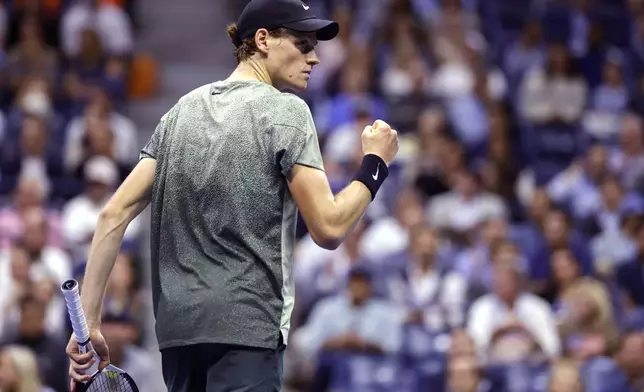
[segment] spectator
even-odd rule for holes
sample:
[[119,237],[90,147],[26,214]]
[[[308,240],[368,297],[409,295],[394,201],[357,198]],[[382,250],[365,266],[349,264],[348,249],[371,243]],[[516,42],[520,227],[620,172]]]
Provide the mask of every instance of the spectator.
[[617,266],[631,260],[635,257],[637,252],[636,237],[638,228],[642,221],[641,216],[644,212],[644,208],[639,201],[634,205],[624,204],[618,230],[614,231],[601,233],[592,239],[590,247],[593,259],[593,264],[595,271],[601,274],[612,276]]
[[29,211],[35,209],[44,209],[47,226],[47,245],[51,247],[60,249],[64,248],[64,243],[61,230],[60,213],[53,209],[48,209],[44,204],[49,194],[48,184],[39,178],[21,177],[15,190],[12,199],[12,204],[6,207],[0,209],[0,249],[6,248],[10,247],[11,243],[17,240],[22,236],[26,229],[26,217]]
[[136,346],[136,343],[139,338],[140,330],[139,326],[127,312],[119,313],[107,312],[103,317],[101,328],[107,343],[110,350],[110,363],[126,370],[137,385],[139,392],[155,392],[162,391],[165,387],[160,369],[160,363],[145,350]]
[[53,136],[49,124],[41,118],[34,116],[27,115],[22,118],[19,142],[15,143],[7,142],[0,161],[0,166],[4,173],[20,177],[37,176],[44,181],[49,181],[54,177],[59,177],[63,175],[62,158],[54,143],[49,143]]
[[634,258],[618,266],[616,272],[616,281],[626,297],[629,307],[644,307],[644,265],[642,262],[644,259],[644,225],[637,230],[636,242],[637,246],[637,252]]
[[120,170],[125,171],[130,168],[136,155],[132,149],[136,136],[136,130],[131,121],[122,115],[111,111],[105,95],[97,94],[91,104],[86,107],[86,112],[83,118],[78,117],[72,120],[68,129],[68,137],[65,148],[65,166],[69,172],[74,173],[90,158],[94,155],[104,156],[114,160],[120,165]]
[[451,334],[451,340],[448,352],[448,356],[450,359],[463,358],[476,358],[476,348],[475,344],[473,340],[469,335],[467,329],[454,329]]
[[558,306],[560,310],[559,325],[559,330],[563,343],[564,349],[570,357],[583,361],[598,356],[611,356],[615,351],[619,343],[619,331],[616,324],[610,297],[605,287],[598,281],[589,277],[580,277],[579,268],[570,250],[559,250],[553,254],[553,267],[558,280],[559,293]]
[[[618,179],[609,175],[602,181],[600,189],[601,195],[601,201],[592,215],[580,226],[582,231],[587,235],[592,237],[600,233],[613,232],[618,232],[620,229],[620,223],[623,206],[627,200],[627,196],[624,195],[624,191]],[[630,195],[638,201],[642,200],[637,195]]]
[[563,360],[555,363],[551,372],[548,388],[548,392],[584,392],[584,387],[580,370],[576,363],[571,361]]
[[[114,192],[119,182],[119,175],[117,167],[112,161],[105,157],[92,157],[84,167],[86,187],[85,192],[69,201],[65,206],[62,215],[62,227],[63,233],[75,262],[84,262],[87,258],[96,225],[100,212]],[[126,245],[135,243],[140,229],[140,220],[136,219],[127,227],[125,237]]]
[[73,167],[80,159],[84,135],[89,131],[87,129],[94,119],[98,119],[105,120],[114,133],[115,145],[115,157],[117,161],[126,166],[133,165],[138,157],[138,152],[136,149],[137,128],[131,119],[116,111],[106,91],[102,89],[96,89],[92,95],[90,101],[84,110],[83,115],[72,118],[65,132],[67,136],[65,151],[66,160],[69,166]]
[[469,247],[457,254],[454,260],[454,269],[459,272],[467,279],[468,285],[468,298],[474,298],[486,293],[491,289],[492,277],[492,268],[494,263],[501,260],[501,253],[507,250],[513,253],[513,258],[512,263],[517,266],[521,263],[518,251],[512,242],[507,240],[508,234],[508,227],[507,222],[503,219],[490,219],[481,224],[480,233]]
[[11,17],[6,36],[6,42],[9,47],[13,47],[20,38],[21,28],[25,19],[36,19],[42,32],[42,35],[46,44],[54,49],[58,50],[59,46],[59,23],[63,7],[63,2],[56,0],[52,1],[30,0],[16,0],[11,3],[10,14]]
[[520,35],[510,46],[505,53],[503,65],[506,73],[511,81],[520,81],[524,74],[535,68],[543,66],[545,58],[545,50],[543,42],[541,21],[537,19],[532,19],[525,22]]
[[306,318],[313,304],[323,298],[338,294],[346,287],[349,274],[351,269],[359,265],[368,265],[369,261],[364,257],[360,249],[360,244],[367,226],[363,218],[356,226],[354,230],[338,248],[332,251],[321,249],[308,237],[298,250],[295,260],[296,285],[298,293],[297,309],[300,314],[301,321]]
[[23,116],[28,115],[35,116],[47,121],[57,121],[57,115],[54,111],[53,88],[45,78],[35,75],[31,75],[24,80],[16,94],[9,116],[9,124],[20,124]]
[[65,341],[57,336],[55,337],[47,333],[45,323],[46,305],[31,295],[27,295],[20,301],[20,319],[18,331],[13,336],[9,336],[4,339],[3,345],[8,344],[15,344],[27,347],[34,352],[45,384],[50,386],[57,392],[65,392],[69,390],[69,385],[67,373],[68,367],[68,362],[65,355]]
[[625,335],[619,352],[616,354],[615,359],[626,375],[630,386],[633,391],[641,391],[644,386],[644,357],[641,352],[644,352],[644,334],[640,331],[638,332],[630,332]]
[[6,329],[12,327],[9,315],[17,313],[20,299],[24,297],[31,285],[31,280],[30,269],[31,265],[28,253],[23,249],[17,246],[14,246],[9,250],[8,257],[2,258],[0,277],[0,311],[5,316],[0,322],[0,341],[4,335]]
[[27,78],[32,77],[42,78],[48,85],[53,87],[56,81],[58,70],[58,60],[56,52],[44,42],[43,33],[38,19],[34,16],[27,16],[22,19],[20,29],[20,40],[17,46],[9,52],[8,59],[8,72],[11,91],[16,92],[21,88]]
[[448,193],[435,197],[430,203],[427,211],[428,221],[437,227],[447,229],[459,233],[463,233],[472,229],[486,219],[499,218],[505,218],[509,215],[507,209],[500,197],[483,191],[478,176],[466,170],[453,174],[453,190]]
[[323,106],[319,108],[315,121],[322,135],[330,131],[337,129],[341,126],[355,121],[357,107],[366,107],[370,108],[370,114],[371,118],[383,118],[386,108],[384,102],[373,94],[371,92],[370,80],[371,74],[368,63],[364,59],[356,60],[354,56],[351,61],[346,67],[341,70],[340,79],[340,91],[325,102]]
[[477,349],[482,355],[486,354],[494,335],[500,329],[518,328],[527,331],[535,339],[542,351],[552,358],[560,354],[560,344],[553,313],[545,301],[523,290],[522,276],[516,267],[507,265],[494,265],[494,271],[493,292],[478,299],[472,305],[469,312],[467,329],[477,345]]
[[541,224],[542,237],[540,246],[535,254],[529,256],[530,266],[530,277],[532,284],[533,290],[538,293],[543,293],[543,286],[545,282],[551,275],[551,270],[549,261],[550,255],[554,250],[562,248],[569,248],[572,252],[580,264],[582,270],[582,274],[588,274],[592,272],[592,261],[587,244],[586,239],[576,231],[571,228],[571,222],[567,215],[561,210],[552,210],[545,217]]
[[144,291],[140,290],[140,268],[134,263],[136,262],[132,256],[122,251],[117,255],[114,267],[107,286],[104,307],[108,313],[117,314],[127,313],[138,326],[145,322],[146,312],[146,304],[144,300]]
[[412,189],[404,189],[398,194],[394,209],[392,216],[387,216],[372,223],[363,236],[360,242],[360,250],[363,256],[373,261],[382,260],[389,256],[403,252],[407,247],[409,243],[409,230],[416,225],[423,222],[422,202],[418,193]]
[[552,179],[547,186],[547,192],[554,202],[564,205],[570,209],[575,219],[583,220],[587,218],[596,211],[601,202],[601,196],[599,188],[605,177],[609,174],[608,163],[608,151],[601,145],[597,144],[589,147],[582,161],[576,161],[566,169]]
[[573,62],[567,48],[563,45],[559,44],[550,46],[547,62],[544,67],[535,69],[526,74],[520,88],[520,112],[527,121],[534,124],[546,124],[557,121],[574,124],[579,120],[585,107],[586,101],[587,86]]
[[386,269],[385,283],[387,298],[400,308],[407,311],[406,323],[414,325],[421,325],[430,330],[441,330],[461,327],[464,323],[464,315],[467,287],[466,282],[459,273],[450,271],[441,261],[439,250],[439,242],[436,231],[422,224],[412,229],[409,248],[405,264],[392,266]]
[[71,277],[71,263],[69,257],[63,250],[47,245],[48,231],[48,226],[45,213],[42,209],[32,208],[25,212],[23,217],[24,221],[24,232],[18,240],[18,242],[29,254],[31,265],[30,269],[37,276],[53,276],[56,284],[59,285]]
[[598,392],[619,391],[632,392],[629,387],[627,378],[624,372],[614,360],[610,357],[596,357],[584,362],[580,363],[583,381],[586,388],[584,392]]
[[119,59],[106,57],[101,46],[100,38],[94,30],[89,29],[82,32],[81,51],[78,56],[70,60],[70,65],[64,79],[65,92],[72,116],[81,113],[84,106],[96,94],[106,93],[113,99],[118,100],[124,98],[125,90],[125,78],[123,65]]
[[365,127],[369,126],[373,123],[369,108],[357,106],[356,111],[356,117],[355,122],[345,124],[332,132],[328,137],[324,145],[324,164],[327,171],[330,165],[339,165],[338,169],[342,177],[346,177],[348,171],[346,166],[350,164],[356,154],[356,150],[361,150],[360,139],[361,134]]
[[644,189],[644,130],[642,126],[642,119],[638,116],[630,114],[622,117],[619,146],[613,150],[609,158],[609,166],[612,171],[618,175],[621,180],[624,187],[639,190]]
[[410,157],[404,175],[411,180],[414,185],[421,193],[425,201],[435,196],[448,192],[452,173],[465,169],[465,152],[458,142],[450,139],[445,136],[447,124],[443,110],[439,107],[429,107],[418,120],[418,150],[415,155]]
[[64,14],[61,23],[61,31],[62,47],[66,58],[74,58],[81,52],[82,31],[90,28],[95,29],[108,54],[114,56],[125,56],[131,54],[134,46],[131,22],[123,9],[116,5],[96,0],[79,0]]
[[9,257],[2,260],[1,268],[2,282],[0,293],[0,308],[5,316],[0,323],[0,338],[18,325],[20,317],[20,302],[28,292],[39,300],[47,304],[46,323],[47,332],[53,335],[61,335],[65,322],[65,305],[57,290],[58,286],[53,272],[46,270],[32,269],[28,253],[18,246],[14,246],[9,253]]
[[484,390],[485,384],[479,368],[474,358],[465,358],[464,357],[451,359],[448,366],[448,392],[478,392]]
[[43,385],[40,375],[36,356],[27,348],[20,346],[7,346],[0,350],[0,390],[6,391],[27,392],[57,392]]
[[486,190],[503,198],[508,203],[511,213],[512,220],[520,218],[521,212],[518,198],[515,192],[516,183],[519,175],[519,167],[520,159],[513,154],[512,149],[512,136],[508,121],[507,115],[504,108],[499,105],[495,105],[489,112],[490,130],[490,138],[488,143],[486,155],[482,162],[480,169],[483,185]]
[[350,274],[346,293],[325,299],[316,305],[308,322],[299,332],[300,336],[294,339],[303,344],[300,349],[307,351],[307,357],[313,360],[322,354],[329,352],[343,351],[359,353],[385,353],[394,354],[400,349],[401,341],[401,332],[399,318],[391,304],[372,297],[372,274],[363,268],[354,268]]
[[610,53],[606,60],[603,71],[603,77],[600,85],[596,87],[592,94],[589,105],[589,109],[584,119],[584,128],[594,139],[607,141],[609,143],[616,139],[615,131],[618,127],[621,116],[628,108],[629,98],[629,93],[626,83],[623,66],[623,56],[619,53]]

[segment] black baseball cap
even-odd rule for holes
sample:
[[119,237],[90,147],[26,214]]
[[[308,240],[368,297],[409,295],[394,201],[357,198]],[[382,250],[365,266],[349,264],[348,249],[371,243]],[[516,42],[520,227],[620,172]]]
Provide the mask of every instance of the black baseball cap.
[[339,31],[339,26],[336,22],[317,18],[307,4],[299,0],[251,0],[240,15],[237,24],[237,43],[240,44],[246,39],[254,36],[257,30],[263,28],[269,30],[273,30],[279,28],[285,28],[299,32],[316,32],[316,38],[320,41],[326,41],[335,38]]

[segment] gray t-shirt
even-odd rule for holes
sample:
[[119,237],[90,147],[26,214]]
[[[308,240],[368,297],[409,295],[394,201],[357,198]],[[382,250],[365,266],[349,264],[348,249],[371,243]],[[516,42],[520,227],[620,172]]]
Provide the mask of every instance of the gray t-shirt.
[[141,158],[155,158],[157,162],[152,198],[152,235],[151,242],[153,298],[159,349],[198,343],[223,343],[277,349],[280,331],[286,343],[294,301],[292,268],[297,209],[287,185],[286,176],[295,163],[324,170],[313,119],[306,103],[294,95],[282,92],[267,84],[254,81],[220,81],[199,88],[185,95],[161,120],[148,144],[142,149]]

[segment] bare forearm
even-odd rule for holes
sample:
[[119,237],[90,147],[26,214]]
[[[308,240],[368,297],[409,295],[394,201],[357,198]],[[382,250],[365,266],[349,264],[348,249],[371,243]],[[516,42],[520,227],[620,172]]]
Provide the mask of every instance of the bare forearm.
[[89,328],[99,328],[101,321],[101,313],[102,305],[108,281],[120,248],[128,221],[124,218],[102,214],[98,221],[91,247],[84,277],[81,299]]
[[371,194],[368,188],[362,183],[357,181],[353,181],[334,197],[333,208],[328,213],[326,217],[326,224],[336,242],[341,242],[349,234],[363,215],[371,201]]
[[128,224],[133,220],[144,210],[151,200],[151,192],[156,166],[156,159],[142,159],[112,197],[101,213],[99,217],[90,250],[85,274],[81,300],[89,328],[95,328],[100,326],[101,316],[101,308],[107,284]]

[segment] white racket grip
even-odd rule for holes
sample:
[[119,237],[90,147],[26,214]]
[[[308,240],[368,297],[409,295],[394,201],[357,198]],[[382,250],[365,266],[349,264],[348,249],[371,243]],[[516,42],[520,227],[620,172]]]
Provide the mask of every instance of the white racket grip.
[[[61,286],[61,290],[64,296],[74,335],[78,345],[79,353],[93,352],[93,348],[91,344],[89,332],[83,310],[79,293],[79,283],[75,280],[66,280]],[[99,361],[98,355],[94,352],[95,363],[84,373],[92,375],[98,371]]]

